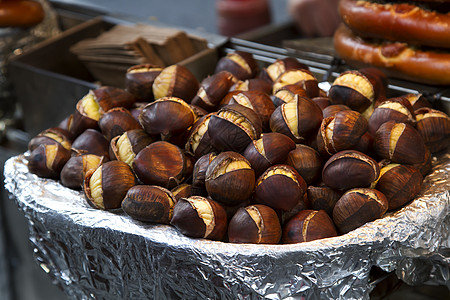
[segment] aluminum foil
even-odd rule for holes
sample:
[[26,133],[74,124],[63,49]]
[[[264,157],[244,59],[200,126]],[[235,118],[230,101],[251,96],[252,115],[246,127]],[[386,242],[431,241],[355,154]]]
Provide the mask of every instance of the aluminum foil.
[[369,299],[369,294],[375,284],[370,275],[371,268],[377,266],[388,272],[395,271],[399,278],[411,285],[427,284],[446,285],[450,288],[450,237],[449,233],[450,225],[450,154],[446,153],[434,159],[433,172],[425,178],[423,191],[415,200],[405,207],[342,236],[293,245],[271,245],[233,244],[185,237],[172,227],[165,225],[152,225],[133,220],[121,211],[107,212],[94,209],[87,204],[82,193],[65,188],[55,181],[42,179],[28,172],[25,154],[10,158],[4,166],[5,187],[29,221],[30,239],[34,246],[35,260],[71,298],[78,299],[318,299]]

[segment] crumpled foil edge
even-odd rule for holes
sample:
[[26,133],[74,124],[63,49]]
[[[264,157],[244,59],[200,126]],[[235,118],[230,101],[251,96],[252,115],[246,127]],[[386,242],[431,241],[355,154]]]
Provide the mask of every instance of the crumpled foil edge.
[[131,219],[121,211],[107,212],[94,209],[87,204],[82,193],[65,188],[57,181],[39,178],[28,172],[25,154],[10,158],[4,165],[5,187],[29,221],[30,239],[35,248],[35,260],[69,296],[75,299],[132,298],[171,299],[263,299],[369,299],[369,293],[374,287],[370,274],[371,267],[376,266],[387,272],[394,271],[400,279],[411,285],[429,284],[450,286],[449,280],[450,250],[450,178],[450,154],[446,153],[433,159],[433,172],[425,178],[423,188],[419,196],[405,207],[342,236],[292,245],[240,245],[185,237],[171,226],[147,224]]

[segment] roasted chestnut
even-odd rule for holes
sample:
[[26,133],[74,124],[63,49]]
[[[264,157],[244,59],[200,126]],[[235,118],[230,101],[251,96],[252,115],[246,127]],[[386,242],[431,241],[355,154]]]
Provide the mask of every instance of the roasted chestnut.
[[199,238],[203,238],[215,240],[222,240],[227,231],[227,218],[225,210],[219,203],[207,198],[199,196],[190,196],[192,197],[179,199],[173,208],[173,216],[170,223],[178,229],[183,234],[190,237]]
[[432,107],[430,103],[426,98],[426,97],[419,93],[420,94],[416,94],[410,93],[402,96],[407,99],[410,103],[412,106],[414,111],[415,111],[423,107],[427,107],[431,108]]
[[335,113],[333,116],[323,119],[317,137],[317,146],[320,153],[331,155],[343,150],[352,149],[359,141],[362,135],[366,133],[368,126],[367,120],[358,112],[351,110],[345,110]]
[[433,158],[430,150],[427,147],[425,154],[425,158],[423,162],[416,164],[411,165],[420,171],[419,172],[422,174],[423,178],[424,177],[429,174],[432,170],[432,162]]
[[314,136],[319,128],[322,121],[322,111],[318,105],[310,99],[296,95],[295,100],[284,104],[276,108],[270,119],[270,127],[273,132],[278,132],[286,135],[292,139],[296,144],[306,140],[311,136]]
[[219,151],[229,151],[242,152],[252,140],[259,139],[262,129],[262,124],[258,115],[251,109],[238,104],[231,104],[222,108],[215,114],[211,116],[208,126],[208,130],[212,145]]
[[313,241],[314,240],[337,236],[337,232],[334,224],[330,216],[323,210],[302,210],[294,216],[283,226],[282,233],[281,243],[285,244],[289,244]]
[[297,144],[295,149],[294,149],[289,152],[285,161],[287,165],[289,165],[293,167],[305,181],[307,185],[311,184],[318,180],[321,176],[322,166],[322,160],[319,153],[311,147],[301,144]]
[[152,86],[155,101],[163,97],[177,97],[183,99],[185,102],[190,103],[192,99],[196,94],[199,87],[199,83],[195,76],[186,68],[186,67],[179,65],[172,65],[164,68],[161,72],[155,79]]
[[348,106],[340,104],[334,104],[326,107],[322,110],[324,119],[335,115],[338,112],[345,110],[351,110]]
[[75,112],[69,118],[67,122],[67,127],[68,131],[73,135],[71,136],[77,137],[87,129],[98,129],[98,121],[103,113],[104,112],[99,105],[96,99],[92,90],[77,102]]
[[269,167],[276,164],[283,163],[291,150],[295,149],[295,143],[288,137],[280,133],[263,133],[260,139],[252,141],[245,150],[243,154],[246,159],[250,162],[251,166],[255,171],[257,178]]
[[134,174],[131,168],[125,163],[121,161],[109,161],[99,166],[98,168],[90,170],[86,173],[83,188],[84,186],[84,192],[89,204],[95,208],[106,210],[120,208],[123,200],[130,188],[136,185],[136,182]]
[[216,110],[222,100],[229,91],[233,84],[237,83],[237,79],[234,75],[227,71],[221,71],[217,73],[207,77],[204,79],[202,81],[196,95],[192,100],[192,104],[202,108],[209,112]]
[[143,129],[133,129],[126,132],[119,136],[114,137],[111,141],[110,146],[110,158],[120,160],[125,162],[131,167],[132,167],[136,155],[144,148],[153,142],[153,138],[148,135]]
[[57,127],[53,128],[49,128],[44,130],[30,140],[28,144],[28,151],[32,151],[41,144],[60,144],[69,151],[72,145],[71,135],[68,131]]
[[383,193],[375,189],[365,188],[356,188],[348,191],[339,199],[334,208],[333,213],[333,221],[341,233],[347,233],[369,222],[373,221],[382,217],[388,208],[388,202]]
[[27,157],[28,161],[28,169],[31,173],[35,174],[40,177],[45,178],[51,178],[55,179],[59,178],[62,169],[71,156],[71,152],[58,143],[59,144],[42,144],[38,146],[31,152],[29,157]]
[[139,123],[131,114],[127,109],[120,107],[111,109],[102,115],[98,122],[101,131],[107,140],[111,141],[114,137],[122,135],[125,131],[136,129],[141,129],[141,125]]
[[215,73],[222,71],[227,71],[234,75],[238,80],[244,80],[254,78],[257,73],[259,69],[258,65],[252,54],[247,52],[239,51],[235,51],[229,53],[222,57],[218,61],[215,69]]
[[142,185],[137,185],[130,188],[126,194],[121,204],[123,211],[132,218],[140,221],[164,224],[169,224],[172,217],[173,209],[176,201],[175,201],[174,197],[170,191],[164,188],[158,186]]
[[109,160],[109,144],[108,140],[104,137],[102,133],[97,130],[93,129],[88,129],[78,136],[73,142],[72,147],[76,152],[88,154],[94,154],[100,156],[104,156],[106,160]]
[[375,134],[379,127],[384,123],[388,121],[395,121],[399,123],[407,123],[414,126],[416,121],[415,113],[410,103],[406,98],[402,97],[398,97],[394,98],[391,98],[381,103],[375,108],[368,121],[369,125],[368,130],[371,135],[375,135]]
[[356,70],[350,70],[342,73],[336,78],[331,87],[328,94],[333,104],[343,104],[358,112],[362,112],[375,102],[376,97],[376,93],[374,85],[369,79],[369,78],[362,73]]
[[290,84],[280,87],[273,95],[272,101],[276,108],[277,107],[285,103],[287,103],[295,100],[295,95],[298,95],[302,97],[308,97],[305,89],[299,85],[294,84]]
[[396,164],[389,164],[381,169],[380,175],[375,183],[374,188],[380,191],[386,196],[388,203],[388,210],[392,210],[400,207],[412,200],[420,191],[422,187],[423,178],[419,170],[411,166]]
[[171,137],[183,133],[196,122],[196,115],[190,106],[186,102],[179,98],[175,97],[163,97],[147,105],[142,111],[139,117],[140,124],[149,135],[161,135],[162,139],[165,140]]
[[[319,105],[320,109],[321,108],[323,112],[325,108],[331,105],[331,101],[329,97],[325,96],[318,96],[320,97],[315,97],[311,99],[315,102],[315,103]],[[324,114],[324,119],[325,117],[325,112]]]
[[296,84],[302,87],[306,91],[307,97],[312,98],[320,96],[320,90],[318,86],[318,80],[314,76],[312,72],[306,69],[292,69],[284,72],[274,81],[273,88],[273,95],[282,87],[286,85]]
[[317,210],[323,210],[331,216],[335,205],[340,198],[344,193],[339,190],[333,189],[329,187],[325,186],[307,186],[307,192],[308,200],[312,209]]
[[254,189],[255,183],[255,174],[248,161],[241,155],[235,152],[229,151],[221,153],[214,158],[209,165],[206,172],[205,183],[206,190],[211,198],[226,205],[236,205],[249,199]]
[[243,80],[241,80],[235,83],[230,89],[230,91],[259,91],[269,95],[272,93],[272,84],[269,83],[263,79],[259,78],[253,78],[242,81]]
[[279,243],[281,236],[281,226],[276,212],[270,207],[263,205],[250,205],[250,206],[239,208],[230,221],[228,227],[228,237],[230,242],[235,243],[271,244],[275,244]]
[[211,142],[211,138],[208,131],[208,126],[210,119],[213,113],[202,117],[195,123],[191,131],[187,141],[185,145],[185,150],[189,153],[193,155],[194,157],[198,158],[208,153],[216,151]]
[[154,100],[152,86],[155,79],[161,72],[164,68],[150,64],[140,64],[132,66],[128,69],[125,75],[125,84],[126,90],[136,97],[137,101],[145,101],[150,102]]
[[184,183],[177,186],[171,190],[173,196],[176,201],[177,201],[182,198],[188,198],[192,196],[193,196],[192,191],[192,185],[190,184]]
[[377,131],[375,137],[375,150],[378,156],[396,163],[410,164],[414,164],[423,162],[425,158],[426,147],[423,139],[419,132],[411,125],[404,123],[397,123],[394,121],[390,121],[381,125]]
[[99,167],[103,162],[103,157],[97,155],[89,154],[79,155],[73,156],[68,160],[62,169],[60,175],[61,183],[65,186],[72,189],[82,189],[84,179],[87,172],[91,169],[95,169]]
[[139,180],[148,185],[158,185],[170,189],[180,184],[192,174],[193,165],[189,157],[177,146],[164,141],[158,141],[149,145],[140,151],[136,156],[133,164],[133,168]]
[[445,113],[438,110],[433,109],[424,107],[416,111],[417,117],[416,115],[417,121],[416,127],[423,139],[425,143],[433,154],[447,149],[450,144],[450,117]]
[[281,59],[277,59],[271,64],[265,68],[262,69],[259,76],[263,79],[270,83],[275,82],[278,77],[283,73],[288,70],[295,69],[309,69],[305,64],[299,62],[296,58],[292,57],[286,57]]
[[257,180],[254,195],[254,201],[257,203],[266,205],[278,210],[288,211],[294,208],[303,197],[306,191],[306,183],[296,170],[290,166],[281,164],[279,165],[275,165],[267,169]]
[[216,156],[214,153],[209,153],[202,156],[195,162],[193,170],[192,179],[192,184],[191,191],[192,195],[207,196],[206,186],[205,185],[206,173],[207,169],[211,162]]
[[361,152],[353,150],[345,150],[337,153],[330,157],[330,158],[325,164],[322,171],[322,179],[325,184],[326,185],[332,188],[341,189],[347,189],[359,187],[368,187],[379,177],[380,171],[379,165],[375,160]]

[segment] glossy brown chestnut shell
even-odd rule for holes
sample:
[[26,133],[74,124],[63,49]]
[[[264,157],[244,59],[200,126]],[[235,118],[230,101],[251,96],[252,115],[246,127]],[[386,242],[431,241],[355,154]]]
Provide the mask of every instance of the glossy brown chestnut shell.
[[287,165],[289,165],[293,167],[305,181],[307,185],[311,184],[315,182],[321,177],[322,165],[322,160],[319,153],[311,147],[301,144],[297,144],[295,148],[289,152],[285,161]]
[[123,211],[132,218],[140,221],[164,224],[169,224],[172,217],[173,209],[176,202],[172,194],[169,190],[158,186],[142,185],[137,185],[130,188],[126,194],[121,204]]
[[300,143],[315,135],[321,124],[322,120],[322,111],[318,105],[308,98],[300,97],[296,95],[295,100],[284,104],[276,108],[270,119],[270,127],[273,132],[278,132],[286,135],[292,139],[296,143]]
[[114,137],[122,135],[126,131],[134,129],[141,129],[141,125],[135,119],[127,109],[119,107],[120,108],[114,108],[108,111],[102,115],[98,122],[101,131],[107,140],[111,141]]
[[344,110],[336,113],[333,116],[323,119],[317,137],[317,145],[319,152],[325,155],[331,155],[343,150],[352,149],[359,141],[362,135],[366,133],[368,126],[367,120],[358,112],[351,110]]
[[272,84],[268,83],[266,80],[259,78],[253,78],[242,81],[241,80],[235,83],[230,89],[230,91],[259,91],[269,95],[272,93]]
[[220,151],[229,151],[242,152],[252,140],[259,139],[262,129],[262,124],[258,115],[251,109],[238,104],[231,104],[222,108],[215,114],[211,116],[208,126],[208,130],[212,145]]
[[87,172],[91,169],[95,169],[99,167],[103,162],[103,157],[97,155],[88,154],[79,155],[73,156],[68,160],[62,169],[60,174],[61,184],[72,189],[81,189],[83,185],[84,179]]
[[[321,108],[323,112],[325,108],[331,105],[331,101],[329,97],[325,96],[318,96],[320,97],[316,97],[312,98],[313,101],[317,104],[318,104],[320,108]],[[324,116],[325,118],[325,114],[324,112]]]
[[375,189],[365,188],[356,188],[348,191],[339,199],[334,208],[333,213],[333,221],[341,233],[347,233],[365,224],[365,223],[373,221],[382,217],[388,208],[388,202],[383,193]]
[[425,96],[419,93],[419,94],[410,93],[402,96],[407,99],[410,103],[415,111],[423,107],[427,107],[431,108],[432,106]]
[[133,171],[126,163],[119,161],[110,161],[104,163],[96,169],[91,169],[86,173],[83,188],[84,188],[84,192],[89,204],[95,208],[106,210],[120,208],[123,200],[130,188],[136,185],[136,180]]
[[111,141],[110,146],[110,158],[123,161],[127,163],[131,167],[132,167],[135,157],[142,149],[154,142],[154,139],[147,134],[143,129],[134,129],[124,132],[122,135],[114,137]]
[[206,172],[205,183],[206,190],[212,199],[226,205],[236,205],[249,199],[254,189],[255,183],[255,173],[250,164],[243,156],[235,152],[229,151],[221,153],[214,158],[209,165]]
[[247,52],[239,51],[235,51],[229,53],[222,57],[218,61],[215,69],[215,73],[222,71],[227,71],[234,75],[237,79],[242,80],[250,79],[255,77],[259,69],[258,65],[252,54]]
[[202,156],[211,152],[215,152],[215,149],[211,142],[211,138],[208,131],[208,126],[211,116],[215,113],[212,113],[207,115],[200,118],[194,125],[192,129],[185,145],[185,150],[189,153],[193,155],[194,157],[198,158]]
[[133,165],[133,169],[140,181],[148,185],[158,185],[170,189],[182,183],[192,173],[193,165],[191,161],[181,149],[175,145],[164,141],[158,141],[149,145],[140,151],[136,156]]
[[136,98],[126,90],[120,88],[109,86],[103,86],[93,90],[92,92],[96,101],[100,107],[102,113],[106,112],[113,108],[118,107],[122,107],[128,109],[136,102]]
[[388,121],[395,121],[399,123],[407,123],[414,126],[416,121],[415,114],[413,108],[410,103],[406,98],[402,97],[397,97],[388,99],[381,103],[375,108],[368,121],[369,125],[368,130],[371,135],[375,135],[376,132],[380,126],[384,123]]
[[283,226],[281,243],[288,244],[307,242],[315,240],[337,236],[336,228],[330,216],[323,210],[302,210],[294,216]]
[[192,100],[192,104],[202,108],[209,112],[216,110],[222,100],[229,91],[232,86],[236,83],[237,79],[234,75],[227,71],[222,71],[215,74],[209,76],[202,80],[202,81],[196,95]]
[[281,238],[281,226],[276,212],[270,207],[263,205],[250,205],[250,206],[239,208],[230,221],[228,228],[228,237],[230,242],[235,243],[271,244],[278,244]]
[[408,124],[404,123],[397,123],[394,121],[390,121],[381,125],[377,131],[375,137],[375,150],[378,156],[384,159],[387,159],[393,162],[407,164],[414,164],[423,162],[425,158],[426,147],[423,139],[419,132],[415,128]]
[[421,163],[411,165],[420,171],[419,172],[422,174],[423,178],[424,177],[429,174],[432,170],[432,161],[433,159],[431,151],[427,148],[425,154],[425,158],[423,162]]
[[277,107],[285,103],[287,103],[295,100],[295,95],[299,95],[301,97],[308,97],[305,89],[299,85],[293,84],[290,84],[283,86],[276,91],[273,95],[272,101],[275,106],[276,107]]
[[292,57],[286,57],[281,59],[277,59],[271,64],[265,68],[262,69],[259,76],[263,79],[270,83],[272,83],[283,73],[288,70],[295,69],[309,69],[305,64],[299,62],[296,58]]
[[50,128],[46,129],[39,133],[29,141],[28,146],[28,151],[32,151],[41,144],[60,144],[69,151],[71,149],[72,143],[71,135],[68,131],[57,127],[53,127],[55,128]]
[[71,156],[71,152],[58,143],[59,144],[42,144],[38,146],[31,152],[29,157],[27,158],[28,162],[28,169],[31,173],[35,174],[40,177],[45,178],[51,178],[55,179],[59,178],[62,169]]
[[176,97],[180,98],[186,102],[190,103],[192,99],[196,94],[199,87],[199,82],[189,69],[183,66],[179,65],[170,65],[172,66],[165,67],[157,77],[156,77],[152,86],[155,101],[163,97]]
[[362,73],[356,70],[350,70],[342,73],[336,78],[331,87],[328,94],[333,104],[343,104],[358,112],[362,112],[375,102],[376,97],[376,93],[374,85],[369,79],[369,78]]
[[196,116],[193,110],[186,102],[179,98],[175,97],[163,97],[145,106],[140,115],[139,118],[140,123],[146,132],[150,135],[160,135],[164,139],[184,132],[196,122]]
[[422,187],[423,178],[419,170],[411,166],[396,164],[389,164],[381,169],[380,175],[374,187],[385,195],[388,201],[388,210],[392,210],[400,207],[412,200],[420,191]]
[[320,90],[318,86],[318,81],[315,77],[311,71],[304,69],[292,69],[284,72],[274,81],[273,88],[273,92],[274,94],[282,87],[286,85],[296,84],[303,88],[306,92],[308,98],[312,98],[320,96]]
[[193,196],[192,191],[192,185],[190,184],[184,183],[174,187],[171,191],[173,196],[175,200],[176,201],[177,201],[182,198],[188,198],[192,196]]
[[152,86],[155,79],[160,73],[164,68],[150,64],[141,64],[130,67],[125,74],[125,86],[127,91],[136,97],[137,101],[145,101],[150,102],[154,100]]
[[97,130],[92,129],[88,129],[81,134],[73,141],[72,145],[72,149],[73,149],[80,153],[90,154],[94,154],[100,156],[104,156],[106,160],[109,160],[109,144],[108,140],[104,137],[102,133]]
[[273,165],[283,163],[291,150],[295,149],[295,143],[288,137],[280,133],[263,133],[260,139],[252,141],[247,147],[243,153],[243,155],[250,163],[255,172],[256,176],[258,177],[268,168]]
[[329,216],[333,216],[332,215],[333,210],[336,203],[340,198],[343,194],[343,192],[326,186],[307,186],[307,192],[308,200],[312,209],[317,210],[324,210]]
[[170,223],[178,229],[183,234],[190,237],[199,238],[204,238],[214,240],[222,240],[227,231],[227,216],[225,210],[219,203],[207,198],[199,196],[194,196],[187,198],[181,198],[175,205],[172,219]]
[[326,107],[322,110],[324,119],[335,115],[338,112],[345,110],[351,110],[348,106],[340,104],[334,104]]
[[277,210],[288,211],[294,208],[303,197],[306,191],[306,183],[296,170],[289,165],[275,165],[267,169],[257,180],[254,195],[254,201],[257,203],[269,206]]
[[212,161],[217,155],[213,153],[209,153],[202,156],[195,162],[193,170],[192,179],[192,185],[191,189],[192,195],[207,196],[206,185],[205,187],[206,172],[208,167]]
[[450,117],[445,113],[441,111],[429,108],[424,107],[416,111],[417,117],[417,122],[416,127],[423,139],[426,145],[432,153],[440,152],[446,150],[450,144]]
[[344,150],[333,155],[325,164],[322,171],[322,179],[325,184],[326,185],[332,188],[341,189],[347,189],[359,187],[369,187],[371,183],[377,179],[380,173],[380,169],[378,163],[373,159],[367,155],[358,151],[352,150]]

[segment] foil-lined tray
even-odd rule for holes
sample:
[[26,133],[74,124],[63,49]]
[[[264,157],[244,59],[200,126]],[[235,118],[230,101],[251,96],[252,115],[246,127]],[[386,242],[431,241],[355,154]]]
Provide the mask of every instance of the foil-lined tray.
[[109,212],[93,209],[87,203],[82,192],[68,189],[56,181],[39,178],[27,171],[26,153],[11,158],[6,162],[4,170],[6,189],[29,221],[30,239],[33,244],[35,260],[72,299],[294,299],[368,299],[376,283],[370,279],[369,274],[372,267],[376,266],[388,272],[395,271],[397,276],[410,285],[430,284],[450,286],[450,193],[450,153],[445,153],[433,159],[433,172],[425,178],[423,188],[419,196],[407,206],[342,236],[291,245],[269,245],[233,244],[185,237],[171,226],[147,224],[131,219],[120,210]]

